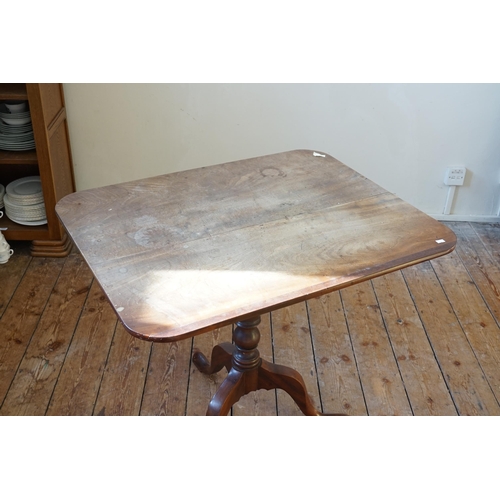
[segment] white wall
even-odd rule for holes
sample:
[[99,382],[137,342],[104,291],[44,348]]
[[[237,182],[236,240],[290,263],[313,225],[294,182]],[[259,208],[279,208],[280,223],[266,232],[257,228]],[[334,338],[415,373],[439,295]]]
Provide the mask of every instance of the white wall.
[[500,84],[80,84],[72,83],[64,85],[77,188],[83,189],[180,170],[289,150],[305,148],[328,153],[429,214],[442,214],[448,189],[443,182],[445,168],[461,164],[469,170],[465,185],[457,189],[451,213],[466,220],[472,216],[498,216],[500,195]]

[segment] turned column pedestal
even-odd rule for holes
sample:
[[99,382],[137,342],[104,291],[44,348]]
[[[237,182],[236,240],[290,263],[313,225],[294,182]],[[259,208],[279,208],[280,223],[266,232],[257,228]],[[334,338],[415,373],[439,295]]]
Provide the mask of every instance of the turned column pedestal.
[[207,411],[207,415],[227,415],[233,405],[243,396],[253,391],[261,389],[282,389],[290,395],[304,414],[316,416],[321,414],[315,407],[308,393],[303,379],[298,372],[288,367],[271,363],[261,358],[257,348],[260,338],[258,326],[261,320],[260,315],[244,320],[238,321],[234,330],[233,337],[234,344],[228,342],[219,344],[213,348],[210,362],[199,350],[195,350],[193,357],[194,364],[203,374],[213,374],[225,367],[229,373],[210,402]]

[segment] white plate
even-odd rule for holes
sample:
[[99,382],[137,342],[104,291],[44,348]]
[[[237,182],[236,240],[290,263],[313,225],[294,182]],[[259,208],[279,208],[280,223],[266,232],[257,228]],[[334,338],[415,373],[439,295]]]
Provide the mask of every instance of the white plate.
[[30,132],[26,133],[32,135],[18,136],[20,135],[4,136],[0,133],[0,141],[6,143],[19,143],[34,142],[33,134]]
[[12,125],[24,125],[31,122],[31,117],[15,119],[17,118],[9,118],[1,117],[0,119],[6,123]]
[[10,206],[14,208],[21,208],[25,209],[30,207],[33,209],[37,208],[41,208],[44,204],[44,200],[42,195],[38,194],[34,196],[25,197],[21,198],[16,198],[12,199],[11,195],[5,194],[3,197],[4,202]]
[[6,150],[9,151],[27,151],[36,149],[35,145],[27,144],[24,146],[16,146],[6,145],[1,147],[0,149]]
[[42,187],[41,183],[40,176],[30,176],[28,177],[20,178],[8,184],[6,188],[6,193],[13,199],[20,198],[20,199],[28,197],[34,198],[38,195],[42,195]]
[[8,216],[12,215],[14,217],[20,219],[29,219],[34,220],[41,219],[46,217],[46,212],[45,207],[35,210],[27,210],[13,209],[10,205],[5,204],[5,208]]
[[23,112],[13,112],[15,113],[10,112],[6,113],[2,112],[0,112],[0,117],[10,118],[17,119],[27,118],[31,116],[29,111],[25,111]]
[[45,210],[45,204],[42,202],[38,202],[27,205],[22,205],[16,204],[11,203],[10,198],[6,195],[3,199],[4,204],[8,207],[14,210],[26,212],[27,211],[36,211]]
[[21,132],[25,130],[33,130],[33,126],[32,123],[24,125],[15,126],[4,124],[4,123],[0,121],[0,130],[10,133],[13,132]]
[[46,215],[45,213],[37,215],[38,216],[28,217],[24,217],[17,214],[13,214],[8,212],[7,210],[6,214],[9,219],[17,222],[18,223],[28,223],[41,221],[46,219]]
[[15,211],[11,210],[7,205],[5,208],[6,215],[10,218],[14,217],[12,218],[19,220],[29,220],[27,221],[46,219],[46,214],[45,210],[36,212],[28,212],[30,213]]
[[27,101],[23,100],[24,101],[17,102],[13,102],[5,103],[5,107],[12,113],[14,113],[25,112],[27,107]]
[[47,219],[34,221],[22,221],[16,220],[11,217],[9,217],[10,219],[11,220],[16,223],[21,225],[32,226],[36,226],[40,225],[47,224]]
[[14,126],[2,124],[2,126],[0,126],[0,132],[5,135],[20,134],[24,132],[33,132],[33,129],[32,124],[25,125],[14,127]]
[[32,195],[18,196],[10,194],[7,185],[7,191],[4,196],[6,197],[11,204],[16,205],[32,205],[44,202],[43,193],[36,193]]

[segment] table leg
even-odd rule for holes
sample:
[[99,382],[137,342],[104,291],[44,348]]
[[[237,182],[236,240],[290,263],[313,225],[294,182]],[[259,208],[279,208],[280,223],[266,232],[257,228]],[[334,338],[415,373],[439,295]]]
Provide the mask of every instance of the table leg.
[[193,349],[193,361],[195,365],[201,373],[209,375],[217,372],[226,367],[227,371],[229,372],[232,366],[232,356],[235,349],[234,345],[228,342],[224,342],[214,347],[212,351],[210,363],[208,360],[197,348]]
[[305,415],[322,415],[315,407],[308,393],[303,379],[299,373],[291,368],[268,362],[262,359],[257,348],[260,338],[260,333],[258,328],[261,318],[259,316],[237,322],[233,335],[234,344],[224,343],[214,347],[210,363],[200,351],[195,351],[193,355],[193,361],[196,367],[203,373],[208,374],[214,373],[225,367],[229,372],[209,404],[207,415],[227,415],[232,405],[238,401],[241,397],[250,392],[261,389],[282,389],[290,395]]
[[317,416],[322,415],[315,407],[308,393],[302,376],[294,369],[284,366],[279,365],[262,360],[262,364],[259,368],[259,388],[268,390],[275,389],[282,389],[290,395],[305,416]]

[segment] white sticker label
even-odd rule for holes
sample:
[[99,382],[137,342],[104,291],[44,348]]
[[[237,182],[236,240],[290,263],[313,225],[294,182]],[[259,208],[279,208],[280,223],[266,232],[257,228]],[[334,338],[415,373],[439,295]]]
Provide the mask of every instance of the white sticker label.
[[435,243],[441,244],[439,243],[443,243],[446,241],[443,239],[434,240],[437,242]]
[[313,151],[313,156],[322,157],[326,157],[326,155],[320,153],[314,152]]

